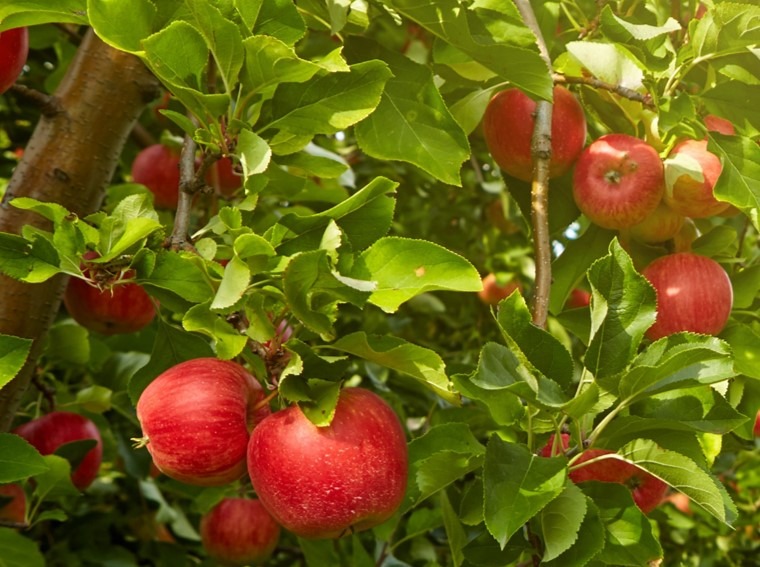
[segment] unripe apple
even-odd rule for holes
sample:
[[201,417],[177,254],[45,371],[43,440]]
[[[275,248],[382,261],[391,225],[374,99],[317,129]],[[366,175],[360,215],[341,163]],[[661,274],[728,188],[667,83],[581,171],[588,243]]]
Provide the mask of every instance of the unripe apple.
[[328,426],[318,427],[309,420],[298,406],[291,406],[264,419],[253,431],[248,451],[249,474],[258,497],[279,524],[296,535],[308,538],[334,538],[381,524],[393,515],[403,500],[407,482],[408,455],[404,431],[398,417],[384,400],[369,390],[357,388],[347,388],[341,391],[333,419]]
[[228,197],[232,196],[242,185],[243,180],[242,176],[235,173],[231,158],[224,156],[215,162],[208,171],[206,175],[206,182],[217,190],[219,194]]
[[719,264],[710,258],[692,253],[684,252],[664,256],[649,264],[642,272],[655,289],[657,297],[657,317],[655,322],[646,332],[647,337],[654,340],[679,332],[684,331],[713,335],[720,333],[728,320],[732,306],[733,295],[732,284],[727,274]]
[[717,132],[726,135],[735,135],[735,129],[732,123],[727,119],[711,114],[704,117],[704,123],[708,130]]
[[594,223],[605,228],[614,229],[628,228],[643,221],[654,212],[662,198],[664,187],[664,171],[662,161],[654,148],[640,139],[624,134],[607,134],[597,139],[580,154],[574,173],[573,192],[576,203],[582,212]]
[[[499,167],[512,176],[525,181],[531,181],[533,176],[533,164],[531,148],[531,142],[535,125],[536,102],[518,88],[510,88],[494,95],[487,106],[483,120],[483,132],[488,149]],[[555,85],[553,93],[553,104],[551,134],[552,139],[550,169],[550,177],[556,177],[568,172],[575,162],[584,146],[586,137],[586,122],[583,108],[571,92],[563,87]]]
[[180,170],[179,170],[180,154],[163,144],[155,144],[145,148],[138,153],[132,165],[132,177],[135,183],[144,184],[153,194],[156,207],[171,209],[176,209],[179,197]]
[[86,417],[72,412],[56,411],[32,420],[17,427],[13,432],[25,439],[43,455],[53,454],[63,445],[71,442],[91,439],[96,441],[96,445],[88,451],[78,465],[72,470],[71,479],[74,486],[79,490],[83,490],[90,486],[97,476],[102,459],[102,442],[100,433],[96,425]]
[[26,523],[26,495],[22,486],[17,483],[6,484],[0,485],[0,526],[3,522],[22,525]]
[[0,33],[0,94],[4,93],[15,83],[23,68],[26,62],[28,54],[28,31],[26,27],[5,30]]
[[483,289],[477,293],[482,302],[488,305],[497,305],[503,299],[510,296],[516,290],[521,291],[522,287],[518,280],[513,279],[505,283],[499,283],[495,274],[489,273],[482,280]]
[[666,202],[672,209],[681,214],[693,218],[704,218],[716,215],[726,210],[730,204],[726,202],[718,201],[713,194],[714,187],[722,171],[722,165],[718,157],[707,150],[707,140],[686,140],[676,145],[665,162],[667,186],[664,197]]
[[137,416],[143,431],[143,440],[158,469],[167,476],[186,483],[201,486],[220,486],[238,479],[245,473],[246,451],[251,429],[271,411],[264,401],[265,394],[259,382],[243,367],[233,362],[210,358],[199,358],[177,364],[156,377],[141,394],[137,404]]
[[676,236],[681,229],[684,223],[685,217],[671,209],[668,205],[661,201],[655,210],[641,222],[634,225],[628,229],[630,236],[640,242],[647,244],[655,244],[667,241]]
[[241,566],[262,563],[270,557],[278,542],[281,529],[259,500],[242,498],[225,498],[201,518],[200,531],[202,543],[209,556],[225,565]]
[[[135,283],[113,284],[109,281],[103,290],[93,282],[71,276],[64,294],[63,301],[69,315],[84,327],[105,335],[121,334],[137,332],[151,323],[156,314],[154,302],[143,288]],[[103,276],[98,272],[99,266],[93,263],[85,264],[82,267],[84,275],[91,280],[100,281]],[[87,260],[97,257],[98,253],[90,251],[84,254],[83,258]],[[121,276],[128,279],[135,275],[131,270]]]

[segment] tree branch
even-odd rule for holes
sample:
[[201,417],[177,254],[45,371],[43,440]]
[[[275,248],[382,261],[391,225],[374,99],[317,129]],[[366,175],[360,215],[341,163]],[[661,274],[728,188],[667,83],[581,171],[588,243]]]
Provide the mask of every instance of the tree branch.
[[564,85],[571,84],[578,84],[587,85],[595,88],[609,91],[628,99],[639,102],[649,108],[654,108],[655,106],[650,94],[642,94],[636,91],[620,85],[611,84],[592,77],[571,77],[559,74],[554,74],[553,79],[555,84],[560,84]]
[[17,83],[10,87],[9,91],[18,96],[26,99],[32,103],[40,109],[43,116],[50,118],[63,111],[60,101],[55,96],[51,96],[31,88],[25,86]]

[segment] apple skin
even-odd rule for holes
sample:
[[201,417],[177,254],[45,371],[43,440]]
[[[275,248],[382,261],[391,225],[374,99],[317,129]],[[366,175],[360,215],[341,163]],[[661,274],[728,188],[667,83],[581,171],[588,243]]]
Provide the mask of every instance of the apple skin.
[[178,202],[180,177],[179,164],[180,158],[179,154],[167,146],[160,144],[154,144],[141,150],[134,159],[131,170],[133,181],[144,185],[154,194],[154,204],[158,207],[168,209],[176,209]]
[[663,202],[660,203],[655,210],[641,222],[629,228],[628,230],[631,237],[640,242],[647,244],[657,244],[671,239],[677,235],[681,229],[685,220],[684,216],[676,212]]
[[5,523],[17,524],[22,525],[26,523],[26,495],[22,486],[16,483],[0,485],[0,497],[11,499],[4,504],[0,504],[0,524]]
[[[483,120],[483,132],[487,146],[494,160],[502,170],[519,179],[530,182],[533,176],[533,165],[531,149],[531,142],[535,125],[536,102],[516,87],[495,93],[487,106]],[[553,93],[554,101],[551,132],[552,142],[552,153],[549,173],[550,177],[557,177],[569,171],[582,150],[586,139],[586,121],[583,109],[573,94],[564,87],[555,86]]]
[[756,417],[755,423],[754,424],[753,433],[755,437],[760,437],[760,410],[758,410]]
[[647,266],[642,273],[655,289],[657,296],[657,317],[655,322],[646,332],[647,337],[654,340],[682,331],[714,335],[720,333],[728,320],[732,306],[733,296],[732,284],[727,274],[719,264],[710,258],[688,252],[682,252],[661,257]]
[[381,524],[393,515],[402,502],[407,484],[408,453],[404,431],[398,417],[384,400],[369,390],[358,388],[346,388],[341,392],[332,422],[327,427],[318,427],[311,423],[298,406],[291,406],[266,418],[254,429],[248,449],[248,469],[253,486],[260,500],[280,525],[299,536],[307,538],[335,538]]
[[640,223],[655,211],[662,198],[664,190],[664,168],[658,153],[653,147],[642,140],[625,134],[607,134],[597,139],[582,152],[576,164],[573,181],[573,192],[575,201],[579,208],[593,223],[608,229],[624,229]]
[[566,308],[570,309],[587,307],[590,305],[591,295],[588,291],[579,288],[575,288],[571,291],[566,303]]
[[519,282],[514,279],[502,285],[498,283],[495,274],[489,273],[482,280],[483,289],[477,293],[482,302],[488,305],[497,305],[503,299],[510,296],[516,290],[521,291],[521,286]]
[[[152,322],[156,314],[155,306],[149,295],[140,285],[133,283],[118,284],[103,290],[80,278],[70,277],[64,294],[63,301],[69,315],[84,327],[105,335],[132,333],[141,330]],[[91,278],[98,265],[92,264],[89,268],[85,263],[82,268],[85,275]],[[90,251],[82,255],[85,260],[97,257],[98,253]],[[125,278],[133,278],[133,272],[124,273]]]
[[722,171],[722,165],[718,157],[707,150],[707,140],[685,140],[675,146],[671,152],[669,158],[675,158],[679,156],[687,156],[698,163],[702,176],[702,180],[696,179],[687,174],[680,175],[665,192],[664,198],[666,203],[675,211],[684,216],[695,218],[705,218],[719,214],[729,208],[730,203],[718,201],[713,194],[714,187]]
[[21,73],[26,62],[28,54],[28,29],[24,27],[6,30],[0,33],[0,94],[4,93],[14,84]]
[[241,566],[265,562],[271,555],[279,540],[281,529],[259,500],[242,498],[225,498],[201,518],[200,533],[203,546],[210,557],[225,565]]
[[223,156],[207,171],[206,178],[206,182],[211,186],[215,188],[219,194],[225,197],[230,197],[242,186],[243,178],[235,173],[233,166],[233,162],[229,157]]
[[72,412],[56,411],[32,420],[15,428],[13,432],[25,439],[43,455],[53,454],[62,445],[79,440],[94,439],[97,444],[89,450],[76,468],[72,471],[71,478],[73,485],[80,490],[84,490],[91,485],[97,476],[102,459],[102,441],[100,433],[96,425],[86,417]]
[[267,404],[253,410],[265,397],[265,392],[257,380],[241,366],[233,362],[210,358],[199,358],[183,362],[170,368],[154,379],[142,393],[137,404],[137,416],[142,428],[144,440],[156,466],[163,474],[185,483],[200,486],[220,486],[239,479],[245,472],[247,446],[251,429],[271,412]]
[[717,132],[726,135],[735,135],[736,133],[734,125],[727,119],[711,114],[705,116],[703,120],[705,125],[709,131]]

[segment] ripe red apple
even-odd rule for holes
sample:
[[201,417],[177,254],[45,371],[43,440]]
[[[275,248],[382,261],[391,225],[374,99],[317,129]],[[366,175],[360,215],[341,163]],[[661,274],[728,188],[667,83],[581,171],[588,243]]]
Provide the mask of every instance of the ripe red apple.
[[17,483],[0,485],[0,526],[4,523],[18,524],[22,525],[26,523],[26,495],[22,486]]
[[562,433],[560,438],[561,440],[561,446],[559,445],[555,446],[556,435],[552,434],[544,447],[539,451],[539,455],[543,457],[553,457],[564,453],[569,448],[570,435],[566,433]]
[[729,317],[732,306],[733,295],[732,284],[727,274],[719,264],[710,258],[687,252],[664,256],[649,264],[642,272],[655,289],[657,297],[657,317],[655,322],[646,332],[647,337],[654,340],[682,331],[716,335],[723,329]]
[[7,30],[0,33],[0,95],[8,90],[15,82],[23,69],[27,59],[28,53],[28,31],[26,27],[21,27]]
[[516,290],[521,291],[522,286],[515,278],[505,283],[499,283],[495,274],[489,273],[482,280],[483,289],[477,293],[479,297],[486,305],[497,305],[503,299],[511,295]]
[[614,229],[628,228],[643,221],[654,212],[662,198],[664,187],[664,170],[662,161],[654,148],[642,140],[625,134],[607,134],[597,139],[582,152],[576,164],[573,187],[574,198],[581,211],[594,223],[605,228]]
[[[533,165],[531,149],[531,142],[535,125],[536,102],[517,88],[510,88],[494,95],[487,106],[483,120],[483,132],[489,151],[500,168],[509,174],[525,181],[531,181],[533,176]],[[562,175],[571,169],[584,146],[586,137],[586,122],[583,108],[571,92],[563,87],[555,85],[553,93],[553,103],[551,135],[552,139],[552,154],[550,164],[550,177],[556,177]]]
[[245,472],[246,451],[251,429],[271,412],[265,402],[258,408],[266,394],[257,380],[241,366],[233,362],[210,358],[198,358],[175,365],[155,378],[142,393],[137,403],[137,416],[143,431],[143,441],[160,471],[170,477],[189,484],[204,486],[217,486],[239,479]]
[[[662,503],[668,490],[668,485],[646,471],[626,462],[616,459],[606,459],[571,470],[568,476],[575,484],[590,481],[608,482],[623,484],[631,490],[633,500],[644,513],[648,513]],[[606,454],[614,454],[613,451],[602,449],[586,449],[574,464],[576,466]]]
[[132,177],[135,183],[144,184],[153,194],[156,207],[171,209],[176,209],[178,203],[180,175],[179,166],[180,156],[176,151],[162,144],[155,144],[145,148],[138,153],[132,165]]
[[389,519],[401,504],[406,489],[408,456],[404,431],[398,417],[384,400],[369,390],[357,388],[345,388],[340,395],[333,419],[327,427],[316,427],[296,405],[274,413],[262,421],[253,431],[248,451],[248,470],[255,490],[259,498],[278,523],[298,536],[310,538],[332,538],[373,527]]
[[634,225],[628,229],[630,236],[640,242],[647,244],[655,244],[667,241],[676,236],[681,229],[684,223],[685,217],[671,209],[668,205],[661,201],[655,210],[641,222]]
[[[685,140],[674,147],[665,163],[666,172],[672,172],[667,176],[669,180],[664,197],[665,201],[672,209],[681,214],[693,218],[704,218],[716,215],[726,210],[730,203],[718,201],[713,194],[714,187],[722,171],[722,165],[718,157],[707,150],[707,140]],[[682,174],[682,168],[688,168]]]
[[566,308],[570,309],[587,307],[590,303],[591,295],[588,291],[578,288],[574,288],[570,293],[569,297],[566,301]]
[[704,117],[704,123],[708,130],[727,135],[735,135],[735,129],[732,123],[727,119],[711,114]]
[[758,410],[756,417],[755,423],[754,424],[753,433],[755,437],[760,437],[760,410]]
[[113,283],[120,278],[130,279],[135,276],[131,270],[122,275],[105,273],[103,265],[85,262],[99,256],[96,252],[91,251],[83,255],[85,261],[81,268],[88,281],[74,277],[70,278],[63,297],[64,304],[70,316],[83,326],[91,330],[107,335],[130,333],[141,330],[153,321],[156,313],[154,302],[143,288],[135,283]]
[[91,439],[96,440],[96,445],[86,453],[83,459],[73,470],[71,476],[72,482],[77,489],[83,490],[90,486],[97,476],[102,459],[102,440],[97,426],[88,418],[79,414],[62,411],[56,411],[25,423],[14,429],[14,433],[24,438],[43,455],[54,454],[62,445],[76,441]]
[[242,176],[235,173],[232,160],[227,156],[219,158],[208,171],[206,177],[206,182],[217,190],[219,194],[228,197],[232,196],[242,185],[243,180]]
[[240,566],[265,562],[271,555],[278,542],[281,529],[259,500],[242,498],[225,498],[210,511],[202,516],[200,527],[200,532],[202,543],[209,556],[222,564]]

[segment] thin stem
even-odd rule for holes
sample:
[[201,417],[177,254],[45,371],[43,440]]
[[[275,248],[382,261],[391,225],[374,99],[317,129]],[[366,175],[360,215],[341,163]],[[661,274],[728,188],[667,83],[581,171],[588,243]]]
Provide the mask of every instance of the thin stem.
[[621,411],[627,407],[631,400],[630,398],[620,402],[620,404],[607,414],[591,433],[588,438],[588,445],[593,446],[597,439],[606,427]]
[[65,111],[59,98],[41,92],[18,83],[11,86],[9,91],[18,96],[24,98],[35,105],[39,108],[44,117],[51,118]]
[[639,102],[645,106],[650,108],[654,108],[654,103],[650,94],[642,94],[636,91],[623,86],[604,82],[593,77],[577,77],[554,74],[554,84],[578,84],[587,85],[599,89],[610,91],[622,97]]

